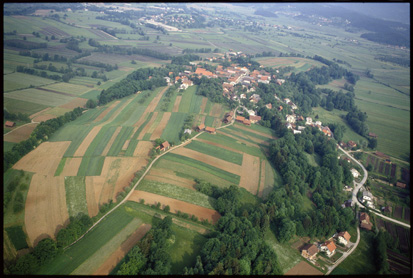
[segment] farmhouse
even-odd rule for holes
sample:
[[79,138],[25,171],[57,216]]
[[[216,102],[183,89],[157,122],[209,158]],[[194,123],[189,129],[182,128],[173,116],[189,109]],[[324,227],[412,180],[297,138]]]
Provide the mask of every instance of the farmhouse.
[[206,126],[208,127],[205,128],[205,132],[206,131],[211,134],[215,134],[216,133],[216,129],[211,127]]
[[360,175],[360,174],[354,167],[353,169],[352,167],[351,172],[354,178],[358,178]]
[[297,130],[293,129],[293,134],[300,134],[303,133],[299,130]]
[[357,146],[357,144],[355,142],[350,140],[350,142],[349,140],[347,144],[349,148],[353,148]]
[[260,95],[256,94],[253,94],[250,98],[250,102],[258,103],[259,99],[260,101],[261,99]]
[[327,241],[321,245],[321,251],[327,252],[326,253],[329,258],[330,257],[335,254],[336,246],[333,241],[327,240],[329,241]]
[[301,251],[301,255],[305,258],[310,259],[308,260],[313,260],[315,259],[317,254],[319,251],[316,245],[312,244],[307,244],[306,247],[305,245]]
[[14,127],[15,126],[15,122],[7,121],[5,123],[5,127]]
[[251,121],[247,119],[244,119],[243,124],[249,126],[251,125]]
[[361,212],[360,215],[359,220],[360,218],[360,227],[364,229],[371,230],[373,225],[372,224],[370,221],[369,215],[367,213],[363,212]]
[[223,122],[226,123],[230,123],[232,121],[232,117],[228,115],[228,117],[227,115]]
[[322,128],[322,132],[329,137],[333,136],[332,135],[332,133],[330,129],[328,129],[330,128],[326,126]]
[[198,132],[203,131],[205,129],[205,125],[203,124],[202,124],[198,126],[197,129]]
[[243,123],[245,119],[245,117],[239,116],[237,116],[236,119],[237,122]]
[[350,234],[346,231],[342,232],[341,231],[338,235],[338,242],[346,246],[350,240],[351,237]]
[[406,184],[405,183],[397,182],[396,185],[397,187],[402,188],[406,188]]
[[286,121],[289,123],[295,123],[296,119],[297,118],[293,115],[287,115],[286,117]]
[[362,196],[363,200],[371,201],[373,197],[371,193],[372,192],[367,191],[363,191]]
[[311,117],[307,117],[306,119],[306,123],[305,124],[307,125],[311,125],[312,123],[312,118]]
[[256,123],[261,120],[261,116],[255,116],[253,115],[249,117],[249,118],[251,122],[252,123]]
[[184,132],[185,135],[186,133],[190,135],[191,135],[192,131],[191,129],[185,129]]
[[165,151],[169,149],[170,148],[170,144],[166,141],[162,143],[159,147],[161,151]]
[[303,126],[298,126],[298,130],[302,131],[303,130],[307,127]]
[[322,126],[322,122],[320,121],[316,121],[315,124],[317,126]]

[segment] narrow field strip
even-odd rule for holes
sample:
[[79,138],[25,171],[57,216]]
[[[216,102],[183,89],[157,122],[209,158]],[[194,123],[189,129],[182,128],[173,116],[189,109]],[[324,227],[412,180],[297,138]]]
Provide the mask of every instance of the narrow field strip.
[[177,176],[174,171],[171,170],[152,168],[148,174],[147,178],[148,177],[150,176],[155,177],[168,179],[171,182],[177,182],[184,186],[185,187],[195,190],[194,185],[196,184],[194,180],[182,177]]
[[200,110],[200,114],[204,114],[205,113],[205,109],[208,101],[208,98],[204,97],[203,96],[201,105]]
[[129,126],[123,126],[120,132],[116,138],[114,142],[108,152],[108,155],[111,156],[118,156],[121,151],[122,146],[123,146],[125,141],[129,138],[133,131],[133,128]]
[[138,140],[142,140],[144,136],[155,121],[158,115],[158,112],[153,112],[152,116],[148,122],[146,124],[140,132],[138,137],[137,138]]
[[177,96],[175,100],[174,106],[173,107],[172,112],[179,112],[179,106],[182,98],[181,94],[180,96]]
[[72,272],[71,275],[89,275],[95,272],[111,255],[113,253],[118,249],[121,244],[131,236],[138,227],[142,225],[142,220],[135,218],[130,222],[118,233],[105,244],[101,247],[91,256],[83,263]]
[[73,158],[67,157],[62,171],[59,176],[76,176],[82,160],[82,158]]
[[109,275],[110,273],[116,266],[137,243],[141,240],[152,227],[150,224],[142,224],[139,228],[122,243],[107,259],[92,275]]
[[120,125],[118,128],[117,126],[117,128],[113,134],[111,138],[107,144],[101,155],[104,156],[106,156],[113,143],[118,135],[122,128]]
[[265,185],[265,179],[266,175],[265,172],[266,164],[265,160],[262,160],[260,170],[261,168],[260,179],[260,183],[258,191],[258,197],[262,198]]
[[142,157],[147,158],[151,149],[153,148],[153,143],[148,141],[139,141],[134,151],[133,156],[136,157]]
[[236,140],[236,141],[241,143],[245,145],[250,147],[254,147],[259,148],[259,146],[258,145],[245,140],[231,134],[226,132],[224,132],[221,130],[217,130],[217,134],[225,135],[226,136]]
[[162,118],[159,123],[156,127],[152,133],[150,140],[154,140],[161,137],[162,134],[165,128],[168,123],[171,116],[171,112],[164,112]]
[[162,208],[169,204],[171,213],[176,213],[179,211],[186,213],[190,215],[195,215],[200,221],[207,220],[211,223],[215,224],[221,216],[217,211],[199,206],[191,204],[178,200],[170,198],[147,192],[143,191],[135,190],[131,195],[128,200],[138,202],[142,199],[144,199],[146,204],[152,204],[156,205],[159,202]]
[[42,114],[51,109],[51,107],[48,107],[40,111],[29,116],[30,119],[32,119],[41,114]]
[[204,154],[213,156],[226,161],[232,163],[239,165],[242,165],[243,157],[242,153],[238,152],[233,152],[225,148],[221,148],[217,146],[214,146],[210,144],[204,143],[198,140],[194,140],[189,144],[184,147]]
[[120,103],[120,101],[116,101],[113,103],[108,107],[100,114],[99,115],[93,122],[94,123],[98,122],[103,119],[106,115]]
[[76,151],[73,156],[77,157],[82,156],[85,154],[88,148],[101,129],[103,127],[101,126],[95,126],[89,133],[86,137],[82,142]]
[[93,217],[97,215],[99,211],[99,200],[102,189],[105,182],[105,178],[100,176],[86,176],[85,178],[86,192],[86,200],[88,209],[88,213],[90,217]]
[[278,139],[274,136],[272,136],[255,130],[251,128],[249,128],[243,125],[239,124],[234,124],[234,126],[236,129],[240,129],[246,131],[246,132],[256,134],[262,136],[260,137],[265,137],[271,139]]
[[85,177],[79,177],[74,176],[70,177],[65,177],[65,181],[66,199],[67,209],[70,217],[76,217],[80,213],[88,214],[88,210],[87,205],[86,198]]
[[116,110],[105,122],[98,124],[101,126],[106,125],[108,123],[112,122],[123,110],[133,99],[134,98],[132,98],[128,100],[118,108]]
[[246,189],[251,193],[255,195],[257,194],[259,184],[258,184],[260,176],[260,160],[258,157],[252,156],[248,154],[244,154],[242,166],[242,173],[239,186],[244,188]]
[[194,141],[198,141],[213,146],[224,149],[228,150],[235,153],[243,154],[243,152],[233,148],[228,147],[224,145],[207,140],[203,139],[200,139],[199,137],[194,140]]

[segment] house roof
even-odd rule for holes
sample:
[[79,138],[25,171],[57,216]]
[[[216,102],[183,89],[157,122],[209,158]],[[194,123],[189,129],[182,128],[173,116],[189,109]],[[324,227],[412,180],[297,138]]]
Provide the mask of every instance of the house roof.
[[6,127],[10,127],[14,126],[15,123],[10,121],[6,121],[5,124]]
[[208,132],[214,132],[217,130],[215,128],[209,127],[208,126],[204,129]]
[[316,245],[312,244],[306,244],[308,245],[304,246],[302,250],[308,251],[307,252],[310,256],[314,256],[313,255],[318,253],[319,251]]
[[406,187],[406,184],[405,183],[397,182],[396,185],[397,187],[404,188]]
[[251,123],[251,121],[247,119],[244,119],[243,123],[246,124],[250,125]]
[[239,116],[237,116],[236,119],[238,121],[244,121],[245,119],[245,117]]
[[322,245],[322,246],[326,246],[330,252],[333,252],[336,248],[336,246],[333,241],[327,241],[323,244]]
[[166,141],[161,144],[161,148],[166,148],[170,147],[170,144]]
[[342,237],[347,241],[349,241],[351,237],[349,233],[347,231],[341,232],[337,235]]
[[204,130],[205,126],[206,125],[202,124],[198,126],[198,129],[202,130],[203,128]]
[[251,121],[260,121],[261,120],[261,116],[256,116],[252,115],[249,117]]
[[364,212],[360,213],[360,221],[362,221],[366,220],[366,221],[370,222],[370,219],[368,214]]
[[192,132],[192,130],[190,129],[185,129],[184,132],[185,133],[191,134]]

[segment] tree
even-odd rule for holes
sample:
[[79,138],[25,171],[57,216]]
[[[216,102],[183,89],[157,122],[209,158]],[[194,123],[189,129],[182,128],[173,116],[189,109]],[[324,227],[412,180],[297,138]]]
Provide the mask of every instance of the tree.
[[97,105],[96,101],[92,99],[89,99],[86,103],[86,107],[89,108],[95,108]]
[[46,239],[41,240],[35,248],[33,252],[33,256],[37,259],[39,265],[43,265],[47,262],[53,259],[57,254],[58,250],[55,241],[49,238],[44,238]]
[[279,225],[278,230],[278,240],[282,243],[284,243],[288,241],[296,234],[296,230],[295,223],[292,221],[286,218],[284,218]]
[[375,149],[377,146],[377,139],[375,138],[369,138],[368,141],[368,147],[372,149]]

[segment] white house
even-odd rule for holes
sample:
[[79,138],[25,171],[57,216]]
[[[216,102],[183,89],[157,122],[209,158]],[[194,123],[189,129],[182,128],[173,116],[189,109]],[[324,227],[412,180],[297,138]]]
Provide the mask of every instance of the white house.
[[372,192],[367,191],[363,191],[362,196],[363,200],[371,201],[373,197],[371,193]]
[[292,101],[288,98],[284,98],[284,102],[287,104]]
[[302,131],[303,130],[307,127],[303,126],[298,126],[298,130]]
[[293,134],[301,134],[301,131],[293,129]]
[[289,123],[295,123],[296,122],[296,118],[295,115],[287,115],[286,117],[286,121]]
[[336,246],[334,243],[334,242],[329,240],[322,244],[320,250],[326,252],[327,256],[330,257],[335,254]]
[[287,122],[286,125],[287,129],[293,129],[292,125],[290,124],[292,123]]
[[312,118],[311,117],[307,117],[306,119],[306,123],[305,124],[307,125],[311,125],[312,123]]
[[353,168],[352,167],[351,172],[354,178],[358,178],[360,175],[360,173],[355,169]]
[[246,94],[241,94],[240,97],[240,99],[246,99]]
[[320,126],[322,125],[322,122],[321,121],[317,121],[316,120],[315,125]]
[[337,238],[338,242],[346,246],[348,243],[351,237],[349,233],[346,231],[339,233]]

